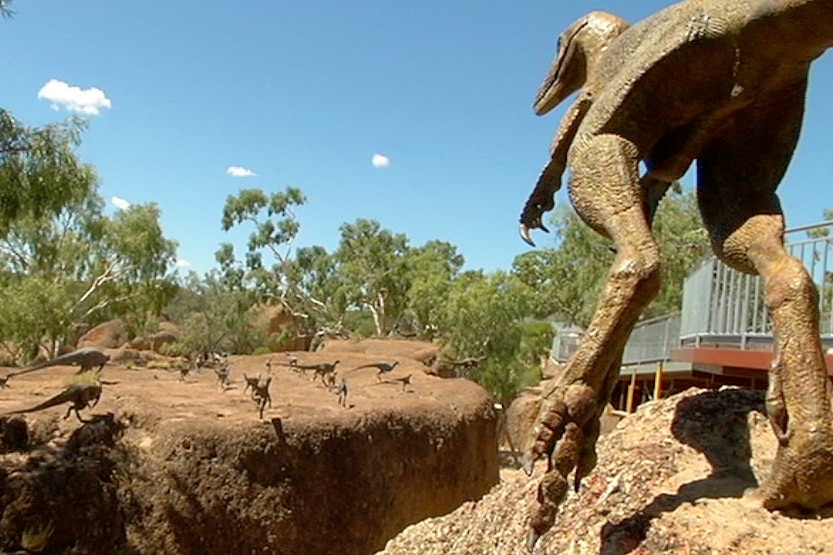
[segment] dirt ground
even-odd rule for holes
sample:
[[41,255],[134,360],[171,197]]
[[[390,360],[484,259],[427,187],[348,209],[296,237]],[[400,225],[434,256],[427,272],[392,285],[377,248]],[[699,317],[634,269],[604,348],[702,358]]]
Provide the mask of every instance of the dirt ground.
[[[200,369],[181,382],[179,370],[158,367],[128,368],[116,362],[103,370],[104,390],[98,406],[83,412],[85,417],[113,412],[127,427],[115,440],[97,423],[82,426],[74,417],[63,419],[67,405],[23,415],[31,437],[28,447],[0,454],[0,550],[13,551],[29,546],[30,550],[54,553],[270,553],[296,555],[331,552],[360,555],[372,553],[409,524],[450,511],[467,500],[479,499],[498,480],[497,419],[487,392],[470,381],[429,376],[420,360],[431,345],[412,341],[370,340],[361,342],[331,341],[320,351],[295,353],[301,364],[339,361],[338,371],[349,380],[348,408],[339,406],[337,396],[320,381],[285,366],[284,354],[230,357],[232,385],[223,392],[212,369]],[[9,412],[35,406],[62,390],[75,374],[71,367],[53,367],[14,377],[0,394],[0,435],[9,438]],[[256,406],[245,389],[244,375],[266,377],[268,359],[272,359],[271,405],[260,420]],[[352,369],[370,362],[399,360],[397,369],[378,378],[376,368]],[[409,385],[398,380],[411,375]]]
[[[652,555],[657,554],[701,555],[740,554],[795,555],[833,553],[833,509],[810,515],[789,515],[760,509],[742,496],[769,471],[777,445],[763,411],[763,393],[731,389],[712,391],[693,389],[670,398],[645,404],[598,441],[599,464],[583,482],[579,493],[570,492],[552,530],[540,539],[534,554]],[[523,553],[529,512],[535,505],[537,483],[545,465],[539,461],[532,479],[517,470],[501,470],[501,483],[479,501],[466,503],[451,514],[412,525],[391,541],[381,555],[470,555],[481,554],[506,555]]]

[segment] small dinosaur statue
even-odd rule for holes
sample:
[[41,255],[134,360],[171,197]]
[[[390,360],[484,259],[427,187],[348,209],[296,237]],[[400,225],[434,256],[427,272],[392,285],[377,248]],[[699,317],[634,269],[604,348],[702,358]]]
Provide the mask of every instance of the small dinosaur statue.
[[197,366],[195,361],[189,361],[181,364],[179,368],[179,382],[186,382],[187,377],[189,376],[191,372],[196,371]]
[[231,369],[229,363],[224,363],[218,368],[213,368],[214,371],[217,377],[217,385],[224,391],[229,387],[230,383],[230,377]]
[[258,404],[259,414],[259,418],[262,419],[264,410],[268,402],[269,409],[272,405],[271,400],[271,396],[269,391],[269,387],[271,383],[272,378],[270,375],[265,381],[261,381],[258,377],[257,383],[253,386],[252,393],[252,399]]
[[624,346],[640,314],[659,292],[660,254],[650,228],[654,208],[669,184],[679,179],[696,159],[699,208],[716,255],[735,269],[762,276],[765,301],[776,331],[775,360],[767,394],[767,414],[781,441],[771,471],[753,497],[769,510],[793,505],[813,510],[833,501],[833,425],[831,393],[819,339],[818,292],[802,263],[787,253],[783,243],[785,222],[776,192],[799,138],[810,64],[833,45],[833,0],[684,0],[618,32],[587,34],[595,20],[573,28],[535,102],[536,113],[544,114],[578,88],[582,91],[559,127],[551,161],[521,215],[521,235],[541,225],[542,213],[552,208],[552,195],[566,166],[570,168],[570,199],[583,222],[615,243],[617,255],[588,330],[560,379],[544,392],[536,433],[524,457],[524,469],[531,474],[533,461],[545,456],[549,468],[539,484],[539,505],[531,520],[527,546],[531,551],[540,535],[551,527],[568,488],[567,477],[574,468],[576,484],[594,468],[600,416],[617,378]]
[[338,401],[340,406],[347,408],[348,406],[349,383],[345,377],[342,377],[337,380],[335,390],[338,397]]
[[375,362],[362,365],[353,368],[348,372],[352,372],[364,368],[377,368],[377,381],[381,381],[381,376],[388,373],[392,372],[396,368],[400,361],[395,361],[391,363],[389,362]]
[[243,374],[245,385],[243,393],[245,394],[247,390],[251,389],[251,394],[253,400],[254,398],[256,389],[259,384],[261,380],[261,376],[259,375],[256,377],[248,377],[245,373]]
[[38,370],[49,367],[61,365],[79,365],[78,375],[91,370],[98,365],[98,372],[102,371],[104,366],[110,359],[110,355],[104,353],[100,350],[94,347],[83,347],[45,362],[40,363],[21,371],[9,374],[7,377],[23,375]]
[[402,382],[402,391],[408,391],[407,387],[412,385],[413,380],[412,379],[412,374],[408,374],[407,376],[398,378],[393,378],[387,381],[396,382]]
[[322,382],[326,384],[326,380],[327,376],[333,374],[340,361],[337,360],[331,363],[326,362],[313,364],[297,364],[292,365],[293,368],[298,369],[304,372],[304,374],[306,370],[310,370],[314,371],[313,380],[314,382],[320,375]]
[[30,408],[10,412],[9,415],[29,413],[42,410],[67,403],[71,403],[64,418],[68,418],[71,412],[74,411],[79,421],[84,423],[88,422],[81,418],[80,411],[84,409],[94,407],[100,398],[102,391],[102,384],[97,378],[89,381],[84,381],[73,383],[66,387],[63,391],[42,403]]

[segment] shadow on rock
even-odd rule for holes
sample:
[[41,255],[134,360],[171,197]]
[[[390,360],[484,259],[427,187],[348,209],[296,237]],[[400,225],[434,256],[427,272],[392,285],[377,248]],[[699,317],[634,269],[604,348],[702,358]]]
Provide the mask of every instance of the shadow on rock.
[[23,418],[3,419],[3,450],[17,455],[0,459],[0,512],[2,519],[0,530],[0,550],[51,553],[112,553],[125,545],[125,527],[117,496],[111,450],[123,428],[120,422],[111,414],[103,414],[77,428],[64,444],[40,444],[23,440],[31,436],[27,423]]
[[705,498],[741,497],[746,489],[758,486],[749,462],[752,455],[749,436],[748,415],[754,411],[764,413],[764,392],[735,389],[727,389],[719,391],[710,391],[681,399],[677,405],[670,431],[678,441],[703,453],[712,467],[712,471],[707,477],[682,485],[675,494],[660,494],[642,509],[616,523],[608,523],[603,527],[600,553],[604,555],[618,555],[628,553],[635,549],[645,540],[652,521],[663,513],[670,512],[684,504]]

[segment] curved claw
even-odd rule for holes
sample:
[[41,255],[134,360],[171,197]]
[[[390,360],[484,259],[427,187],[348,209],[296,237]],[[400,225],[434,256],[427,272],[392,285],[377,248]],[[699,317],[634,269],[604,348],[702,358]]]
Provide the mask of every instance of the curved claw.
[[521,223],[519,228],[519,232],[521,237],[523,241],[532,247],[536,246],[530,235],[531,229],[527,226],[525,224]]
[[531,553],[534,549],[540,537],[540,535],[534,528],[530,527],[527,534],[526,543],[526,547],[527,551]]
[[530,233],[532,229],[539,229],[549,234],[549,230],[539,220],[536,225],[528,226],[522,222],[520,225],[519,232],[522,239],[528,244],[533,247],[537,247],[531,237],[531,233]]
[[532,476],[534,468],[534,464],[537,458],[532,450],[528,450],[523,454],[521,462],[521,467],[522,469],[528,477]]

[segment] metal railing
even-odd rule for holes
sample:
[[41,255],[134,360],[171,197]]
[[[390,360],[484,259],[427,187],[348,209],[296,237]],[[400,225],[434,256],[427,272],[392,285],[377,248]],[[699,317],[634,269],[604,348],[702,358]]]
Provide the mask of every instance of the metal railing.
[[[707,260],[685,280],[684,286],[680,338],[681,344],[697,346],[718,344],[722,346],[746,349],[771,349],[772,324],[764,302],[763,285],[760,277],[742,273],[729,267],[714,256]],[[833,221],[795,228],[787,231],[787,250],[802,262],[819,290],[819,307],[821,315],[821,334],[823,339],[833,340],[833,236],[823,235],[833,230]],[[806,239],[797,235],[809,231]]]
[[[772,325],[764,301],[762,279],[758,276],[753,276],[734,270],[713,256],[703,262],[701,266],[687,277],[684,283],[682,312],[641,322],[635,328],[624,351],[623,365],[629,366],[670,360],[671,350],[681,347],[717,346],[744,349],[770,350],[772,345]],[[825,346],[833,346],[833,221],[787,230],[787,250],[802,261],[819,290],[819,305],[821,316],[821,337]],[[553,359],[563,363],[577,348],[579,335],[572,329],[570,337],[556,338],[553,347]],[[799,235],[809,232],[805,238]]]
[[624,350],[622,364],[627,365],[651,363],[670,360],[671,349],[675,349],[679,346],[681,318],[679,314],[653,318],[639,323],[634,329]]
[[555,325],[556,333],[553,339],[553,343],[550,356],[553,361],[557,363],[564,363],[569,360],[578,348],[579,342],[585,331],[577,326],[565,326]]

